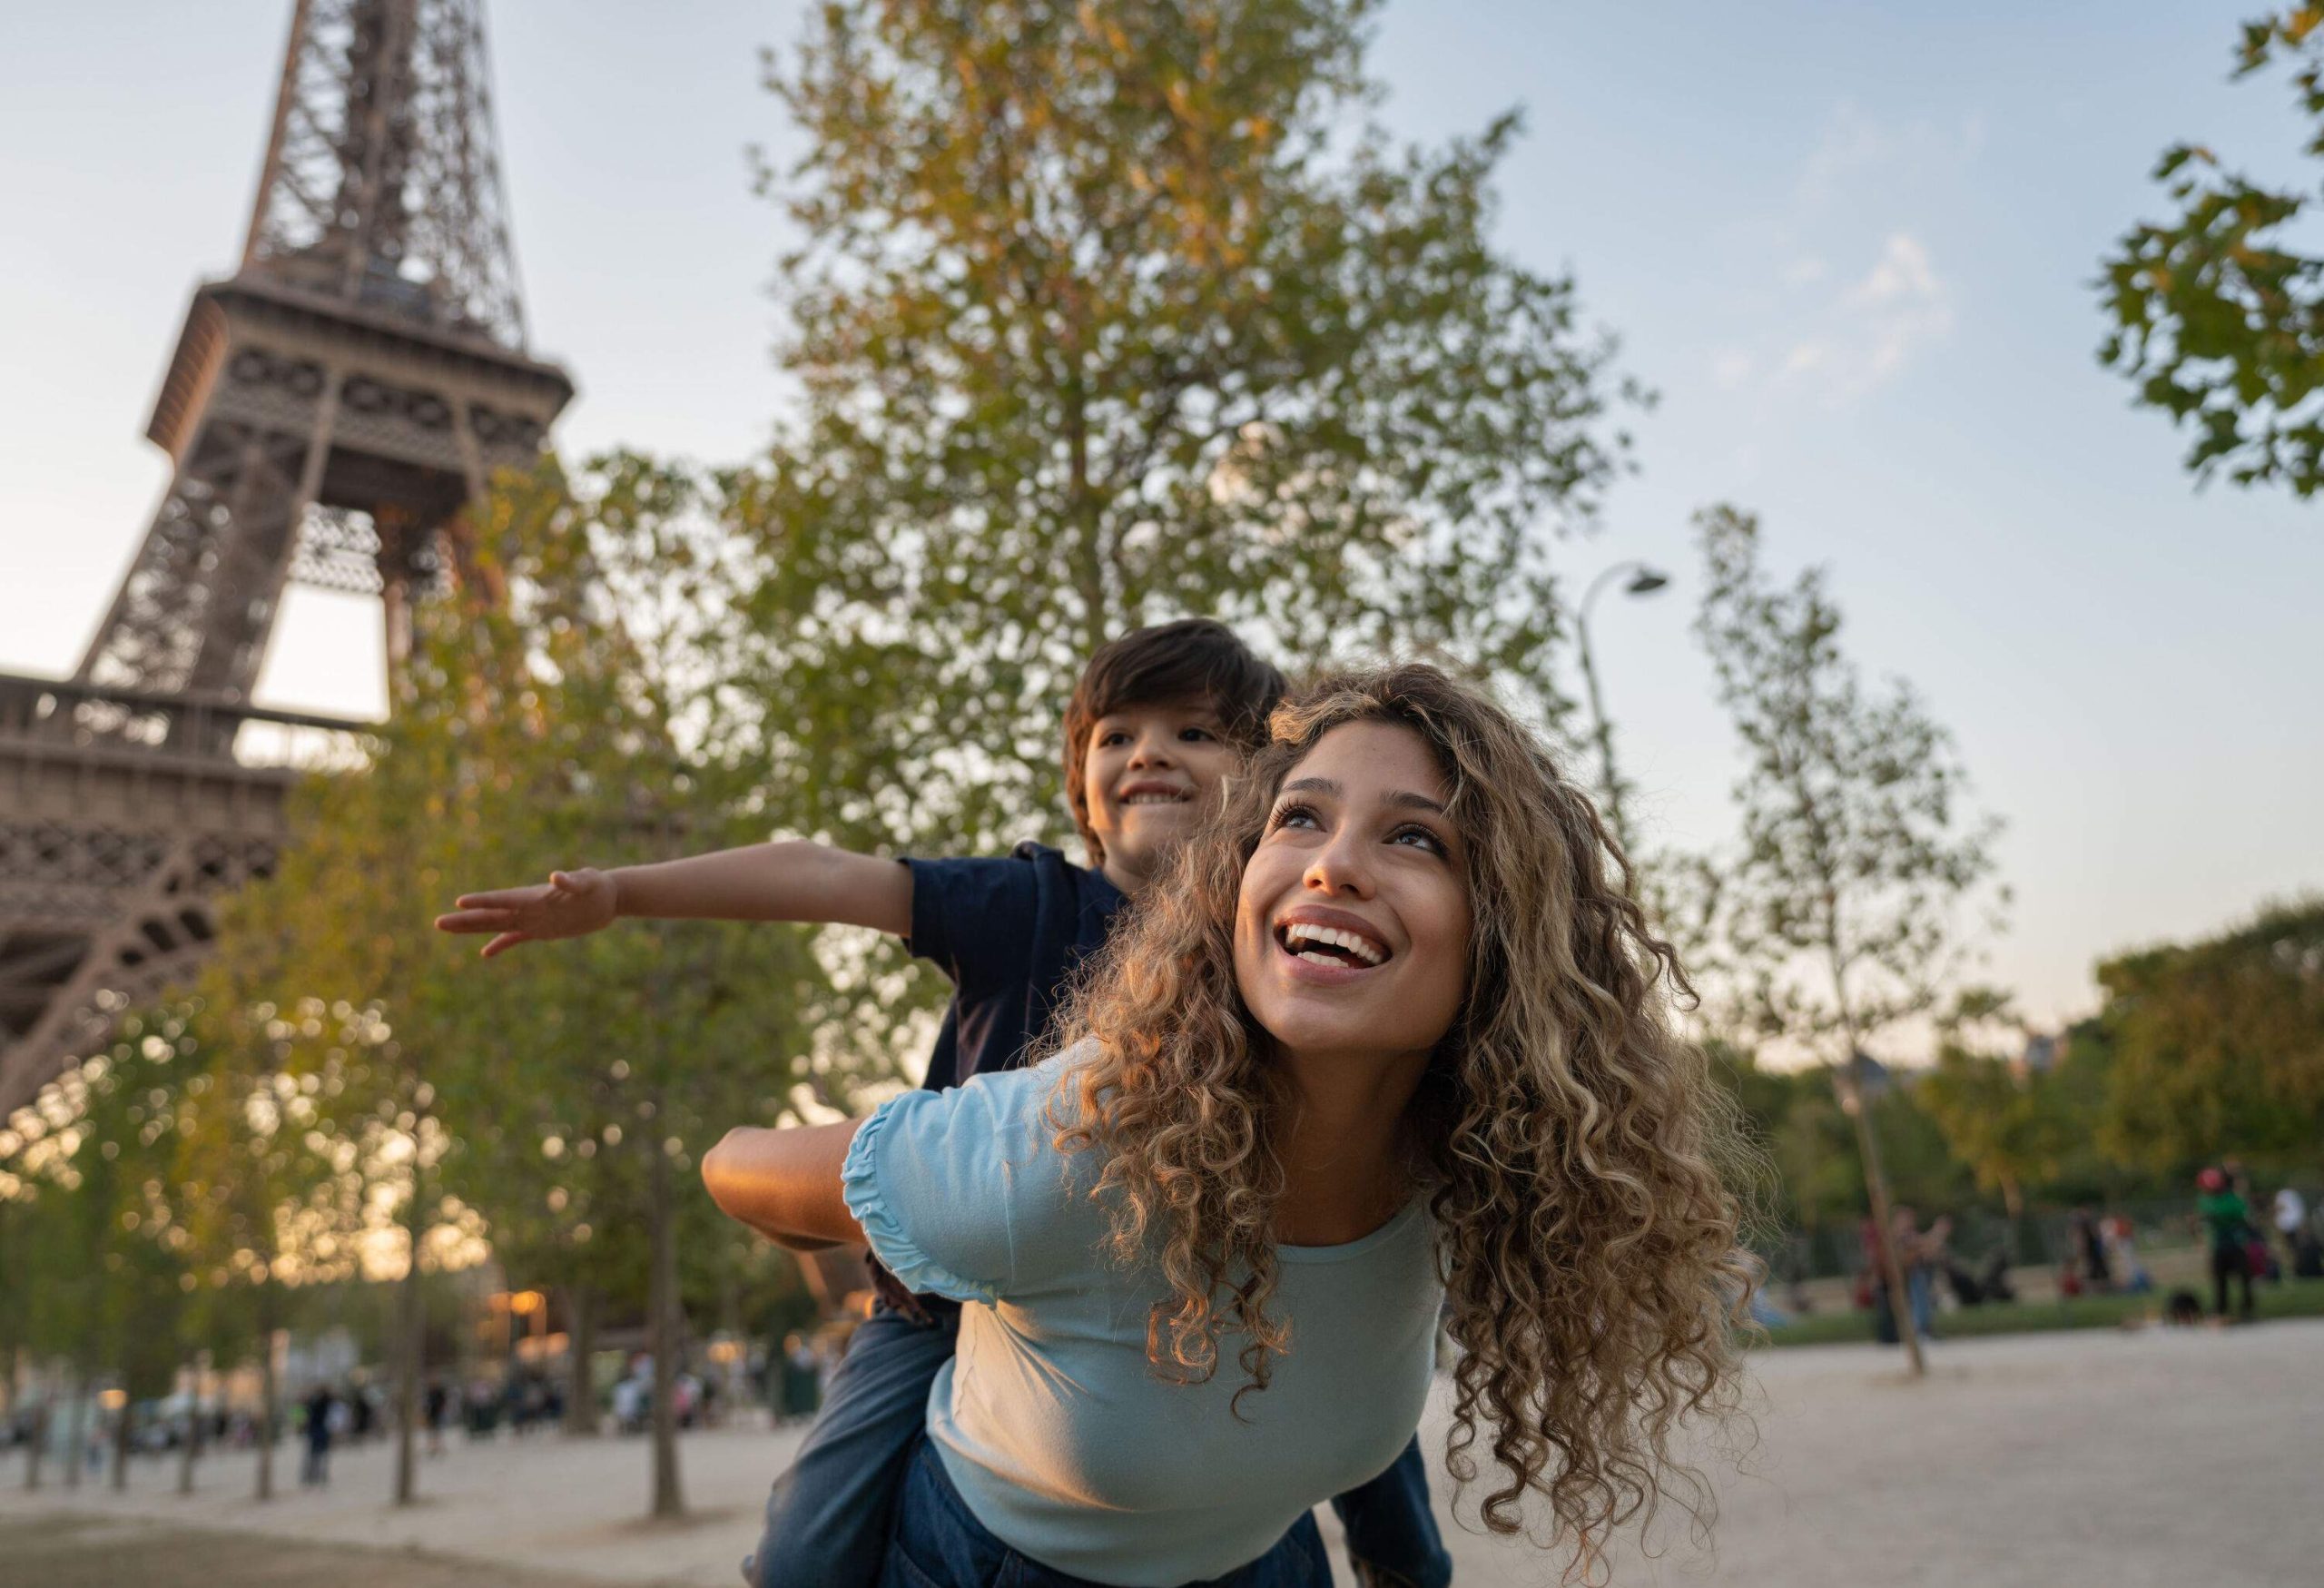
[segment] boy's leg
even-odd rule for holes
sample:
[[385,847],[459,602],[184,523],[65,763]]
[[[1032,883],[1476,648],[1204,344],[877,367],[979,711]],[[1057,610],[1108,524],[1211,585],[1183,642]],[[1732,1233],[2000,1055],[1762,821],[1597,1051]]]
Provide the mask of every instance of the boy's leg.
[[743,1577],[753,1588],[872,1588],[882,1568],[893,1504],[916,1442],[925,1434],[930,1386],[957,1345],[957,1313],[923,1325],[882,1306],[857,1329],[828,1382],[822,1410],[790,1468],[775,1482],[765,1512],[765,1528],[756,1553],[743,1563]]
[[1365,1588],[1447,1588],[1452,1580],[1452,1562],[1445,1549],[1429,1500],[1424,1464],[1415,1434],[1395,1463],[1375,1479],[1331,1501],[1344,1530],[1351,1561],[1358,1583]]

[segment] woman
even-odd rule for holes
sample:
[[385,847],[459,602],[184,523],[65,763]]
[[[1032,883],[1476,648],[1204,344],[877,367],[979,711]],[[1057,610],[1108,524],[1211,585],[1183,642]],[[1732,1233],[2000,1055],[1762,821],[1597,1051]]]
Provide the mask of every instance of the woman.
[[1647,932],[1596,814],[1533,738],[1487,699],[1421,666],[1325,679],[1285,708],[1222,817],[1125,931],[1065,1021],[1066,1047],[1037,1068],[894,1100],[862,1123],[729,1135],[703,1165],[721,1208],[788,1245],[862,1239],[908,1284],[965,1299],[959,1354],[931,1396],[928,1437],[900,1504],[886,1581],[900,1585],[985,1582],[1010,1565],[1029,1583],[1328,1583],[1309,1509],[1388,1465],[1413,1433],[1427,1394],[1439,1299],[1460,1349],[1448,1468],[1468,1482],[1481,1434],[1500,1468],[1481,1513],[1495,1532],[1519,1532],[1524,1496],[1541,1494],[1586,1566],[1614,1526],[1668,1496],[1707,1516],[1709,1494],[1669,1447],[1682,1417],[1727,1415],[1735,1401],[1729,1323],[1753,1284],[1716,1167],[1729,1140],[1701,1056],[1669,1031],[1663,984],[1681,984],[1669,949]]

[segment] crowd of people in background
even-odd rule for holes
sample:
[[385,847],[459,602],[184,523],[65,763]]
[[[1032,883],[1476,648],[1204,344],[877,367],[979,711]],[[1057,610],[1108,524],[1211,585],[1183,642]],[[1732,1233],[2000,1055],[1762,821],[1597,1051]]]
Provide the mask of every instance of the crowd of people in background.
[[[681,1430],[720,1425],[742,1404],[763,1405],[775,1426],[812,1420],[821,1403],[822,1381],[845,1346],[850,1324],[842,1320],[807,1334],[793,1330],[750,1353],[732,1390],[725,1371],[681,1363],[672,1386],[676,1424]],[[444,1455],[448,1432],[458,1427],[470,1443],[494,1440],[503,1429],[518,1438],[565,1425],[570,1407],[568,1369],[511,1364],[505,1372],[432,1373],[423,1382],[417,1408],[425,1455]],[[330,1485],[331,1455],[392,1432],[396,1410],[380,1386],[360,1372],[334,1378],[312,1378],[288,1385],[273,1428],[277,1441],[287,1438],[300,1455],[300,1483],[312,1489]],[[91,1404],[79,1442],[87,1468],[97,1470],[113,1446],[118,1420],[131,1418],[131,1453],[150,1455],[179,1449],[191,1433],[203,1448],[242,1451],[261,1443],[263,1420],[252,1408],[202,1405],[190,1425],[182,1400],[143,1402],[112,1409]],[[618,1375],[597,1392],[613,1432],[636,1435],[652,1426],[654,1376],[652,1355],[639,1350],[625,1356]],[[36,1406],[20,1406],[0,1422],[0,1451],[65,1437],[69,1423],[61,1417],[44,1420]]]
[[[2195,1206],[2187,1221],[2201,1241],[2212,1319],[2247,1322],[2255,1315],[2254,1282],[2274,1282],[2285,1277],[2324,1278],[2324,1243],[2306,1196],[2287,1183],[2262,1198],[2243,1165],[2232,1157],[2198,1172]],[[1896,1207],[1885,1231],[1868,1218],[1861,1230],[1862,1264],[1856,1283],[1856,1305],[1872,1314],[1876,1339],[1896,1344],[1905,1323],[1925,1339],[1935,1337],[1937,1315],[1947,1295],[1958,1307],[2016,1299],[2006,1242],[1972,1265],[1953,1251],[1954,1220],[1942,1215],[1924,1228],[1910,1206]],[[2126,1212],[2083,1206],[2069,1212],[2056,1264],[2056,1288],[2061,1298],[2149,1294],[2158,1289],[2153,1273],[2142,1254],[2137,1226]],[[2169,1322],[2198,1322],[2204,1315],[2203,1297],[2183,1287],[2165,1297],[2162,1314]],[[1900,1309],[1891,1296],[1887,1253],[1895,1251],[1906,1291]]]

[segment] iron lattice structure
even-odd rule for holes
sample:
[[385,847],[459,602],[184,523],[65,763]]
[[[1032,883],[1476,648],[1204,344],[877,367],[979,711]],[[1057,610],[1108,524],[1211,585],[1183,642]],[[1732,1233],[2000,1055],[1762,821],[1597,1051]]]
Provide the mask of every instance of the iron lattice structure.
[[276,736],[358,726],[258,709],[250,702],[286,587],[294,581],[381,597],[391,676],[408,658],[411,604],[430,580],[467,566],[468,513],[497,468],[529,466],[574,388],[559,367],[528,357],[493,131],[480,0],[296,0],[259,187],[237,271],[197,288],[146,433],[173,459],[173,476],[94,638],[69,683],[0,676],[0,1116],[109,1032],[113,1015],[184,975],[212,935],[212,900],[271,867],[289,774],[250,750],[251,724]]

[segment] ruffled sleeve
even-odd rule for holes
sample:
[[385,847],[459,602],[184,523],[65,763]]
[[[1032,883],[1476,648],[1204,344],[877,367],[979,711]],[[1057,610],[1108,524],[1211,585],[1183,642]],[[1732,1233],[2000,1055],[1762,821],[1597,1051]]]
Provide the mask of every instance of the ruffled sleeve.
[[[946,1139],[961,1131],[960,1091],[916,1091],[882,1103],[858,1131],[842,1163],[842,1198],[863,1229],[873,1254],[909,1290],[964,1302],[997,1300],[1007,1274],[971,1278],[951,1266],[965,1256],[1007,1258],[1006,1205],[959,1182],[974,1177],[970,1159],[979,1145],[988,1153],[995,1147],[989,1135],[981,1143]],[[975,1239],[971,1226],[980,1207],[985,1218],[1002,1228],[998,1249]],[[970,1198],[944,1207],[943,1181]],[[931,1149],[941,1161],[929,1161]]]

